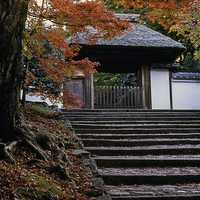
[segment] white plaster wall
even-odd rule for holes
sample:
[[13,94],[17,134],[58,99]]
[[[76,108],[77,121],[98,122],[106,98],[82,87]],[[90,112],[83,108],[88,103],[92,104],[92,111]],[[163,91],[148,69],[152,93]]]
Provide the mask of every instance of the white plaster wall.
[[151,69],[151,95],[152,105],[152,109],[170,109],[170,96],[169,77],[169,70],[167,69]]
[[172,87],[173,105],[173,109],[200,109],[200,81],[184,80],[172,80]]

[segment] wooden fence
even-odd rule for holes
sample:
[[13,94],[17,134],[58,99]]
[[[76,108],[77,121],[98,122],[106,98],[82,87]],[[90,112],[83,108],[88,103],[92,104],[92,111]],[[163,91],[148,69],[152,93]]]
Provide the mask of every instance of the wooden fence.
[[94,101],[95,108],[142,108],[142,88],[140,87],[136,87],[128,86],[124,87],[118,86],[95,86],[95,92]]

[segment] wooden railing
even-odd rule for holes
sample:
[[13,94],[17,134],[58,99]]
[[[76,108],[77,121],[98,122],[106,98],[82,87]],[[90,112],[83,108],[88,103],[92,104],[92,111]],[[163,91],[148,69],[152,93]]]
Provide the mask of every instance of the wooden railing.
[[142,88],[140,87],[136,87],[128,86],[124,87],[118,86],[95,86],[95,108],[142,108]]

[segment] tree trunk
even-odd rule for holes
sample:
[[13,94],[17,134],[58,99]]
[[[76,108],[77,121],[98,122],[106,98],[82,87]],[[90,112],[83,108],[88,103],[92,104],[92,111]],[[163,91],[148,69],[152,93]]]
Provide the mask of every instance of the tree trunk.
[[15,137],[14,130],[17,124],[17,117],[19,113],[20,90],[23,73],[22,54],[22,40],[26,17],[27,15],[28,0],[4,0],[0,2],[0,140],[6,141],[7,140],[11,140]]

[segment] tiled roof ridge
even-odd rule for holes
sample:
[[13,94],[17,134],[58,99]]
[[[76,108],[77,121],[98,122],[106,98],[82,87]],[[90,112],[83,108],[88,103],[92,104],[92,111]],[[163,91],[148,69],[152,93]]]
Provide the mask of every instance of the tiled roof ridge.
[[140,14],[128,13],[116,13],[117,18],[118,18],[122,20],[126,20],[133,23],[134,22],[139,22],[140,18]]
[[177,79],[182,80],[200,80],[200,72],[174,72],[173,74],[173,78],[179,80]]

